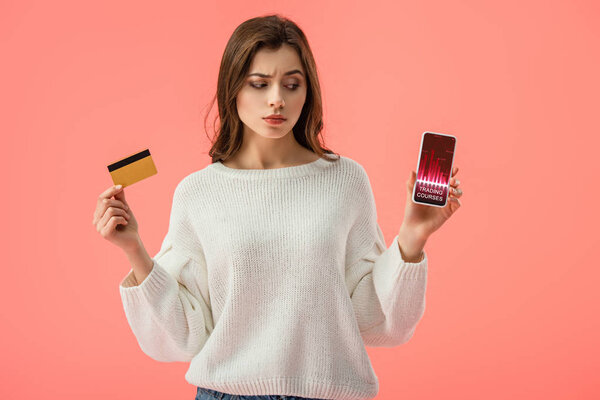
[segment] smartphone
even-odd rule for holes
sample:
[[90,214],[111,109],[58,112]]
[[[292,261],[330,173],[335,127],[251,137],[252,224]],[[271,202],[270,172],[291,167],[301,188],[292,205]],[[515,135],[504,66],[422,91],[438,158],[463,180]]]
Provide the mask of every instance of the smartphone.
[[424,132],[422,135],[419,158],[416,173],[416,181],[413,190],[412,199],[415,203],[439,207],[445,207],[449,191],[449,181],[451,177],[456,143],[456,137],[451,135],[433,132]]

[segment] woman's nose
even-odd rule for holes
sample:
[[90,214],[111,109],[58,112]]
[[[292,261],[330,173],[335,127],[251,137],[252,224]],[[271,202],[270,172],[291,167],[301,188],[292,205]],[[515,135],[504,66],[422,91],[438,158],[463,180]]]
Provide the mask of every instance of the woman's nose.
[[279,99],[275,101],[272,101],[268,104],[272,107],[277,108],[281,108],[283,107],[285,103],[284,103],[283,99],[279,98],[281,99]]
[[275,91],[270,94],[269,102],[269,106],[274,107],[282,107],[286,104],[285,103],[280,91],[276,89]]

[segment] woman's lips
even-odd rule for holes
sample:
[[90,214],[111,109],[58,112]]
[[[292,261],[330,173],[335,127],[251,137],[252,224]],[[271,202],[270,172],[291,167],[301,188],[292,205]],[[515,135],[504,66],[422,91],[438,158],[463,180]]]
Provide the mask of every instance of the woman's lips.
[[264,118],[264,119],[268,124],[275,125],[279,125],[286,121],[285,120],[280,118]]

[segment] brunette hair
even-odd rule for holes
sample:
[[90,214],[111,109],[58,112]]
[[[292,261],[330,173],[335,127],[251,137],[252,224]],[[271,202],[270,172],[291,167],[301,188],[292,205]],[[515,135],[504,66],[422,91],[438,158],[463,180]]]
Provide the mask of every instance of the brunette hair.
[[[292,130],[295,138],[299,144],[317,154],[328,161],[338,160],[340,155],[321,146],[319,136],[323,127],[323,115],[321,91],[315,62],[306,37],[301,29],[292,21],[277,14],[251,18],[242,23],[235,29],[226,46],[221,60],[216,93],[210,104],[209,112],[215,101],[218,101],[218,117],[220,121],[220,127],[214,130],[214,139],[208,153],[213,162],[224,161],[234,155],[241,148],[243,137],[243,124],[238,115],[236,104],[236,96],[243,86],[251,61],[258,50],[264,47],[270,49],[277,50],[284,44],[291,46],[296,50],[306,73],[307,89],[306,99],[299,118]],[[324,154],[337,154],[337,158],[331,159]],[[207,113],[204,122],[206,128]],[[215,115],[214,123],[218,119]]]

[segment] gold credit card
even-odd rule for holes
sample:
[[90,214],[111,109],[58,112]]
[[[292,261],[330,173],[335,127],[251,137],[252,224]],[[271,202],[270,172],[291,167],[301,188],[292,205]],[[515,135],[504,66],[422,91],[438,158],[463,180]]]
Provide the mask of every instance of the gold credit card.
[[146,149],[135,154],[128,156],[109,165],[108,166],[108,170],[115,185],[121,185],[125,187],[156,174],[157,174],[157,170],[150,154],[149,149]]

